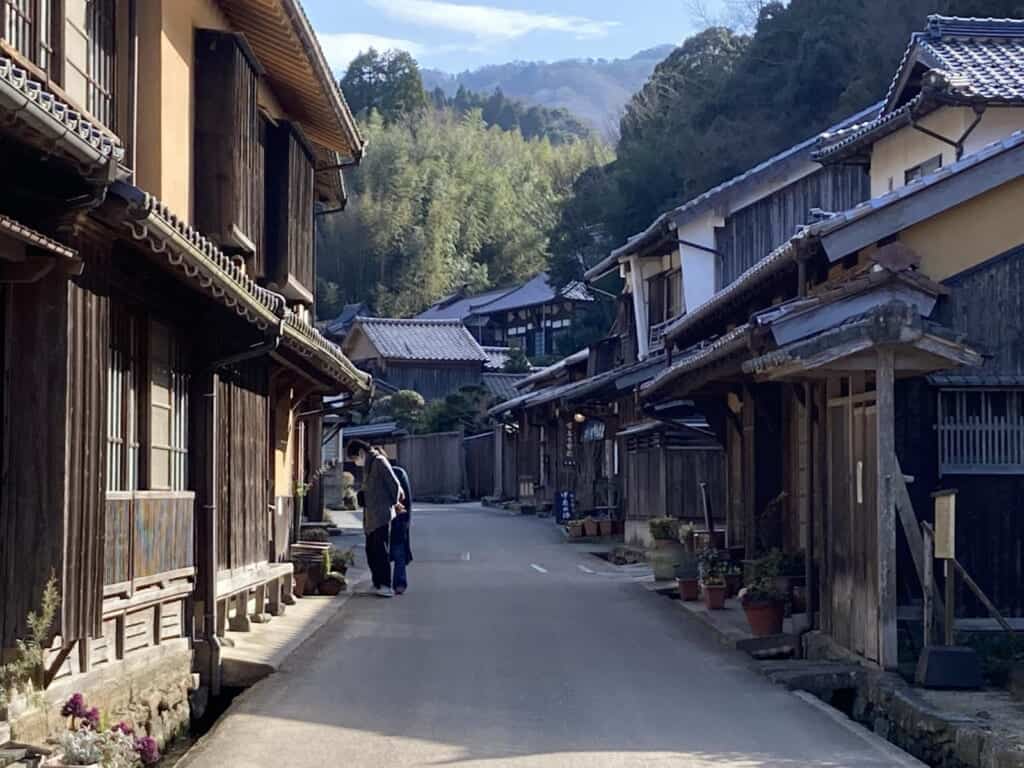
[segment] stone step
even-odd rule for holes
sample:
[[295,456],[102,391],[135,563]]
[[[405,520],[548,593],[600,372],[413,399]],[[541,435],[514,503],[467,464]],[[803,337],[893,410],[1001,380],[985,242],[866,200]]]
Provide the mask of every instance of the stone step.
[[755,659],[759,660],[782,659],[792,658],[797,655],[800,645],[798,636],[791,634],[781,634],[764,637],[757,637],[739,640],[734,644],[737,649],[745,652]]

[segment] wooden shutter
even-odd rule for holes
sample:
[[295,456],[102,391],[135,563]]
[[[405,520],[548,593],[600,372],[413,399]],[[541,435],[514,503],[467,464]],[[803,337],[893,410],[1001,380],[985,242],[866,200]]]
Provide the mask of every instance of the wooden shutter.
[[262,248],[264,221],[264,174],[263,121],[258,111],[259,65],[242,37],[235,34],[210,30],[197,30],[195,44],[195,112],[194,195],[195,222],[201,232],[215,240],[223,249],[255,259]]
[[276,127],[268,127],[267,154],[268,199],[267,208],[267,276],[286,297],[293,301],[311,303],[314,289],[314,174],[315,164],[313,151],[296,126],[284,123]]

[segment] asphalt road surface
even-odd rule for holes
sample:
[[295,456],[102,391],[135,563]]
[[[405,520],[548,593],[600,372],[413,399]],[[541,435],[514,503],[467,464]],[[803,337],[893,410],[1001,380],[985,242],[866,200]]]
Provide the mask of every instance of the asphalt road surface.
[[617,569],[561,539],[551,522],[470,506],[418,508],[413,531],[414,554],[408,594],[389,600],[358,594],[277,673],[244,694],[182,764],[188,768],[333,768],[443,766],[511,768],[662,766],[733,768],[829,766],[886,767],[915,764],[895,751],[755,674],[746,656],[723,648],[670,601],[640,588],[635,569]]

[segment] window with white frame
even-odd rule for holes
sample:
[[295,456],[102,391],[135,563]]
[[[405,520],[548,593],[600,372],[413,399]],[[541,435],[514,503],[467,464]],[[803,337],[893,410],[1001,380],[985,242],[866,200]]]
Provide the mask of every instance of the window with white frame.
[[188,396],[190,380],[181,345],[172,330],[163,324],[126,311],[116,310],[111,313],[111,345],[108,372],[107,491],[164,490],[188,490]]
[[1024,474],[1024,388],[953,388],[939,390],[937,432],[940,468],[940,474]]

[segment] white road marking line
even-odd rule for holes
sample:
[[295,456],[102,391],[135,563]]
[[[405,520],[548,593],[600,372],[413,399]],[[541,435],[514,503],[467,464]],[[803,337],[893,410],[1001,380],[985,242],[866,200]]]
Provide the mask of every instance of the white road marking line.
[[461,558],[464,561],[470,561],[471,557],[469,552],[466,552],[462,553]]
[[539,565],[531,563],[530,567],[540,573],[545,574],[549,572],[544,568]]
[[595,571],[581,564],[578,564],[578,569],[583,572],[591,575],[595,574]]

